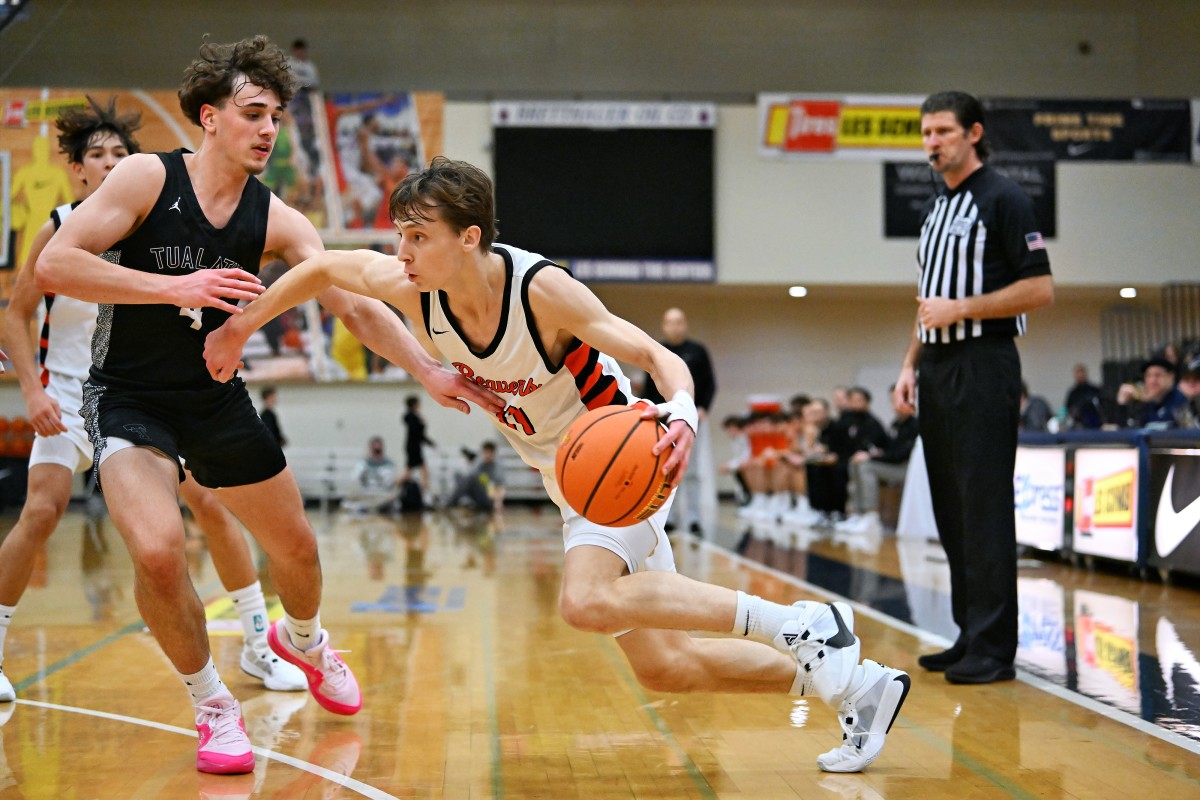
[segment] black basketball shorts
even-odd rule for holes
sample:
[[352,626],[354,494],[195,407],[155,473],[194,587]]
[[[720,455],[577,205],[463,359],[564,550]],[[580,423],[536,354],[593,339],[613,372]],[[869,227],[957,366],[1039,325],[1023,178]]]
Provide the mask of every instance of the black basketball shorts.
[[[243,381],[236,378],[228,383],[197,390],[165,390],[102,386],[90,380],[84,386],[83,418],[94,448],[97,468],[103,458],[105,446],[110,438],[128,441],[134,445],[149,447],[178,462],[182,458],[199,484],[211,488],[235,487],[257,483],[278,475],[287,465],[282,450],[256,412]],[[181,466],[179,472],[181,482],[185,474]]]

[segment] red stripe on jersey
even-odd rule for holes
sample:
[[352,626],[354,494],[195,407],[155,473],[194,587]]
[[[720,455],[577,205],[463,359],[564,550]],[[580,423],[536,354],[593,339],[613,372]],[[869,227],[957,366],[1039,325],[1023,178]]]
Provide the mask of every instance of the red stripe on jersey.
[[578,379],[580,373],[585,367],[589,359],[591,350],[590,346],[581,343],[580,346],[569,352],[564,360],[564,364],[572,374]]
[[613,400],[617,393],[618,387],[616,380],[610,376],[603,376],[609,383],[602,391],[591,400],[585,403],[586,407],[591,410],[613,404]]

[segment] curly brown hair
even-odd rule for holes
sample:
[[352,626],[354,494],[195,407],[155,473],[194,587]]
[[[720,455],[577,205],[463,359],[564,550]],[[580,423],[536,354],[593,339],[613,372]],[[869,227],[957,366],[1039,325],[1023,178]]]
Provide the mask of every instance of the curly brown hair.
[[435,209],[440,210],[440,218],[448,223],[457,234],[473,225],[481,229],[480,245],[484,251],[489,251],[498,234],[494,210],[493,184],[489,176],[480,169],[464,161],[455,161],[439,155],[431,161],[427,169],[407,175],[392,192],[389,202],[389,214],[394,223],[409,221],[427,222],[433,219],[431,212]]
[[139,152],[139,146],[132,134],[141,127],[141,116],[140,112],[116,113],[116,98],[110,98],[107,106],[101,106],[90,96],[85,96],[90,107],[73,109],[63,112],[54,123],[59,131],[58,139],[59,149],[67,158],[70,163],[81,163],[88,148],[99,134],[112,134],[117,136],[130,154]]
[[285,107],[296,91],[296,82],[286,57],[282,50],[262,34],[230,44],[204,43],[200,49],[200,56],[185,71],[184,79],[178,92],[181,108],[188,119],[200,126],[200,108],[206,104],[220,108],[247,82],[275,92]]

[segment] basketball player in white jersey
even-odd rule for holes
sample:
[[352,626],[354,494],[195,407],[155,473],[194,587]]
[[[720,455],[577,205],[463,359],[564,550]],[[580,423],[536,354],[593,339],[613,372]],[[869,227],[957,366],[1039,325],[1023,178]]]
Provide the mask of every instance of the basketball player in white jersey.
[[[18,602],[28,584],[36,554],[42,548],[65,511],[70,499],[73,475],[92,465],[93,449],[80,414],[83,383],[91,363],[91,338],[96,325],[97,305],[62,295],[46,295],[38,360],[28,324],[44,297],[36,290],[33,266],[48,240],[79,203],[60,206],[38,232],[25,268],[18,275],[4,321],[5,338],[36,437],[30,458],[27,498],[17,523],[0,545],[0,702],[14,701],[15,691],[2,669],[5,635]],[[301,691],[307,687],[302,671],[273,655],[266,642],[267,607],[240,524],[211,493],[188,476],[179,490],[206,536],[216,571],[234,601],[245,632],[241,668],[261,681],[270,690]],[[104,108],[88,98],[90,107],[65,113],[57,121],[60,148],[84,188],[84,198],[97,188],[120,159],[139,150],[133,134],[139,126],[138,114],[117,115],[114,100]]]
[[[267,630],[272,651],[304,672],[315,701],[333,714],[352,715],[361,709],[362,695],[353,673],[337,653],[319,618],[322,584],[318,546],[293,475],[278,444],[257,415],[243,382],[217,383],[207,374],[202,353],[205,335],[260,291],[259,266],[277,258],[292,265],[320,252],[323,245],[311,221],[272,195],[255,177],[266,168],[294,84],[282,51],[263,36],[228,44],[206,43],[186,72],[178,95],[186,117],[203,131],[198,151],[134,155],[123,160],[48,242],[35,266],[39,288],[102,304],[82,408],[109,513],[131,553],[138,610],[191,697],[198,732],[197,769],[203,772],[244,773],[254,769],[254,757],[237,701],[222,682],[211,657],[202,606],[188,577],[182,521],[176,498],[184,459],[198,482],[212,489],[262,546],[285,616]],[[438,402],[466,410],[464,397],[484,406],[496,398],[435,361],[382,303],[336,290],[322,295],[322,301],[363,343],[421,379]]]
[[[566,550],[559,608],[566,622],[579,630],[615,634],[641,684],[656,691],[723,691],[815,695],[838,707],[845,743],[817,759],[822,769],[841,772],[860,771],[877,757],[910,686],[907,674],[869,660],[859,663],[860,646],[849,605],[802,602],[790,607],[678,575],[664,527],[670,501],[646,521],[625,528],[607,528],[587,521],[565,503],[554,479],[554,452],[568,426],[589,408],[637,402],[615,359],[646,369],[669,402],[647,408],[643,416],[665,418],[668,429],[653,450],[673,449],[662,471],[674,481],[686,467],[697,421],[690,375],[683,361],[632,324],[610,313],[591,292],[565,270],[538,255],[495,242],[492,181],[475,166],[438,157],[424,171],[407,176],[391,195],[390,213],[399,230],[398,260],[369,251],[327,252],[298,266],[207,338],[206,353],[210,374],[219,381],[231,378],[248,334],[277,314],[332,286],[383,299],[398,308],[462,374],[503,395],[508,404],[493,422],[527,463],[541,471],[546,488],[563,515]],[[732,633],[742,639],[691,637],[693,630]]]

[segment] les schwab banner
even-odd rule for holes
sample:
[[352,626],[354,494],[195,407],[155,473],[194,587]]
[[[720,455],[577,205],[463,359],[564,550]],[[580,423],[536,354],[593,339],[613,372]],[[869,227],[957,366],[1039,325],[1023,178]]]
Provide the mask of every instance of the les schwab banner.
[[920,96],[853,96],[761,94],[758,99],[760,137],[759,153],[767,157],[911,158],[918,161],[924,159],[920,130]]
[[1138,503],[1139,453],[1137,448],[1080,448],[1075,451],[1074,479],[1074,534],[1072,547],[1075,552],[1135,563],[1138,555],[1137,520]]

